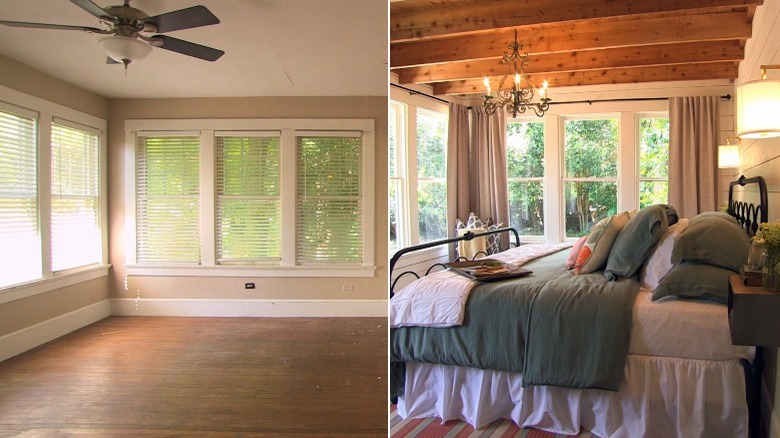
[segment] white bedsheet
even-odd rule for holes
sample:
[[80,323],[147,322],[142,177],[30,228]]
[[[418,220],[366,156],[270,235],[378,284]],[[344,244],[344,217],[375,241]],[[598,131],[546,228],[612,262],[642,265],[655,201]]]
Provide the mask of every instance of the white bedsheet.
[[522,427],[531,427],[561,434],[578,434],[582,426],[601,438],[731,438],[746,437],[748,433],[748,413],[743,369],[738,360],[722,361],[691,360],[628,355],[624,379],[618,392],[590,389],[572,389],[544,386],[522,388],[522,374],[442,365],[407,363],[405,393],[399,400],[398,413],[403,418],[439,417],[444,421],[455,419],[463,420],[478,428],[500,418],[509,418]]
[[651,293],[642,289],[637,296],[633,310],[633,316],[629,354],[713,360],[747,359],[753,361],[755,347],[732,345],[728,321],[727,306],[712,302],[671,298],[656,302],[651,301]]

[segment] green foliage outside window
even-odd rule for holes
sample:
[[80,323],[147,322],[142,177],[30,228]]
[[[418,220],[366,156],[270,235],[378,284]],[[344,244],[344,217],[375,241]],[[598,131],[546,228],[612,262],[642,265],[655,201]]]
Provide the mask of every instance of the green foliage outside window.
[[544,236],[544,195],[542,182],[538,180],[529,180],[529,178],[542,178],[544,174],[544,122],[509,122],[507,126],[507,173],[508,179],[509,225],[518,230],[521,235]]
[[[618,144],[618,125],[616,119],[586,119],[582,120],[566,120],[564,125],[565,147],[565,224],[567,237],[578,237],[587,233],[595,222],[616,212],[617,208],[617,184],[613,181],[602,181],[617,178]],[[586,179],[603,179],[600,181],[590,181]]]
[[640,119],[640,128],[639,132],[640,142],[640,208],[650,205],[668,202],[668,165],[669,143],[669,119],[665,117],[648,117]]
[[420,242],[425,242],[445,238],[447,234],[447,214],[446,175],[447,119],[418,113],[417,122],[417,161],[418,183],[418,206]]

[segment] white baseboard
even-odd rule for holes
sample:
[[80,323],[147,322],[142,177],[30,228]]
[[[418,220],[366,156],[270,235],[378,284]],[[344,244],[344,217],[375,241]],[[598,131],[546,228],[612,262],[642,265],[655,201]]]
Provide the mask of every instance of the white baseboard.
[[56,317],[37,324],[0,337],[0,362],[44,344],[76,330],[105,318],[111,315],[111,303],[107,299],[91,305]]
[[229,299],[224,300],[208,299],[111,299],[111,314],[119,316],[181,316],[204,317],[388,317],[387,300],[251,300]]

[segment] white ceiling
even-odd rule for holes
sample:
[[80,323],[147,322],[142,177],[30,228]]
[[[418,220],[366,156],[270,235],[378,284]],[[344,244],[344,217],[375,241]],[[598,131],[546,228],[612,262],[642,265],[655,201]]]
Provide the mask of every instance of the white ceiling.
[[[0,25],[0,54],[108,98],[200,97],[273,96],[382,96],[387,94],[388,26],[388,0],[132,0],[130,5],[152,16],[197,5],[204,5],[221,20],[219,25],[169,32],[169,36],[224,50],[226,54],[214,63],[156,48],[146,59],[130,65],[126,73],[121,65],[105,65],[106,55],[97,44],[102,35],[71,31],[18,28]],[[68,0],[0,0],[0,19],[6,20],[100,27],[97,19]],[[123,0],[92,0],[101,7],[121,4]]]

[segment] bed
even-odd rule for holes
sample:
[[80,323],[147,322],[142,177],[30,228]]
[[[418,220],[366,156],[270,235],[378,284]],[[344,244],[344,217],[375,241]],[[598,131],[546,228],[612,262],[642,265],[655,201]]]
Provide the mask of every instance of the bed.
[[[509,418],[519,425],[564,434],[578,434],[583,427],[599,437],[740,437],[755,433],[758,406],[753,405],[755,347],[732,345],[723,288],[728,289],[727,280],[746,261],[749,238],[767,218],[766,188],[762,177],[738,180],[730,185],[727,213],[710,212],[678,220],[667,209],[664,226],[660,210],[645,214],[646,208],[627,218],[615,237],[610,252],[618,244],[640,254],[623,255],[643,262],[607,255],[607,267],[574,275],[566,266],[568,259],[580,255],[568,245],[519,245],[489,258],[531,270],[531,275],[493,282],[476,282],[452,272],[432,268],[425,277],[395,291],[398,278],[408,274],[393,273],[394,265],[407,253],[432,247],[434,243],[405,249],[391,259],[391,392],[401,418],[439,417],[443,421],[460,418],[478,429],[500,418]],[[733,199],[737,186],[745,193],[759,193],[755,204]],[[475,236],[467,234],[462,237],[437,242],[445,245]],[[624,232],[644,237],[620,239]],[[719,239],[702,239],[702,235],[714,235]],[[492,231],[506,234],[506,229]]]

